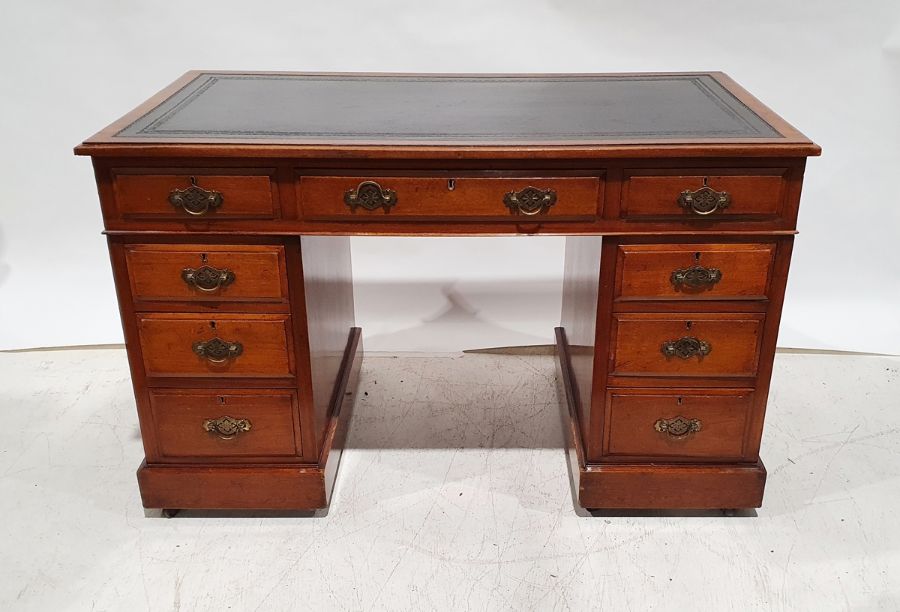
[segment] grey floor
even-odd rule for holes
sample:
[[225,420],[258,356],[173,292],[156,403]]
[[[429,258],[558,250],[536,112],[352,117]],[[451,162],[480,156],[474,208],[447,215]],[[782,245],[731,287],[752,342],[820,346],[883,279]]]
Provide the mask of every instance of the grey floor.
[[108,349],[0,354],[0,610],[560,610],[900,610],[900,358],[787,354],[778,355],[762,453],[770,474],[764,506],[757,513],[611,513],[587,516],[574,510],[561,439],[552,356],[444,355],[366,356],[362,389],[331,510],[326,517],[187,512],[168,520],[142,510],[133,473],[142,455],[124,351]]

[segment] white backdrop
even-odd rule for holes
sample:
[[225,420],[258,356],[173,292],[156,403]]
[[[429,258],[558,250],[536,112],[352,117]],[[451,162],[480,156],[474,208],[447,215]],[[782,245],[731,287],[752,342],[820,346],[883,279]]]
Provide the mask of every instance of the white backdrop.
[[[686,70],[724,70],[822,146],[825,154],[809,163],[779,346],[900,353],[900,181],[900,3],[894,0],[855,3],[834,0],[802,2],[644,1],[513,0],[269,2],[225,1],[30,0],[4,3],[0,11],[0,56],[3,67],[0,134],[0,349],[121,342],[121,332],[89,159],[72,157],[72,147],[189,69],[357,71],[584,72]],[[563,238],[353,239],[358,321],[365,328],[367,350],[443,350],[548,342],[559,318]]]

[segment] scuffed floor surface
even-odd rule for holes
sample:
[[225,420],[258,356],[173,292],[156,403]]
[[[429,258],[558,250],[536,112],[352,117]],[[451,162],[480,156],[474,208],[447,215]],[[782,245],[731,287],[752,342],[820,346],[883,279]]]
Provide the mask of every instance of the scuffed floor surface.
[[369,356],[365,361],[359,402],[330,513],[326,517],[186,512],[170,521],[141,509],[134,473],[142,454],[125,357],[122,349],[0,354],[0,610],[212,610],[541,610],[900,610],[900,358],[782,354],[778,357],[762,454],[770,472],[764,507],[756,515],[709,513],[582,516],[573,509],[555,393],[553,358],[479,355]]

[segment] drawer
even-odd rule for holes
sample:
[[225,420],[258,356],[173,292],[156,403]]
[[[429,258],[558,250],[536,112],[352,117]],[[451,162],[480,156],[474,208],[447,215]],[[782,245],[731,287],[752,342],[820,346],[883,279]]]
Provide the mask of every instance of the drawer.
[[672,218],[714,221],[771,219],[781,215],[785,194],[785,168],[726,169],[658,169],[624,170],[620,216],[627,219],[656,218]]
[[133,244],[125,247],[128,277],[134,299],[150,301],[169,300],[230,302],[239,301],[286,301],[288,297],[284,246],[243,246]]
[[542,176],[509,177],[455,176],[301,176],[296,186],[303,217],[310,220],[369,219],[376,221],[431,218],[491,218],[524,222],[582,219],[592,219],[599,214],[602,181],[597,177],[564,177]]
[[294,456],[299,454],[296,443],[299,426],[295,408],[294,395],[290,392],[264,392],[226,391],[212,392],[188,390],[158,390],[150,392],[150,402],[159,453],[163,459],[265,456]]
[[614,344],[611,374],[623,376],[736,377],[750,377],[756,373],[761,332],[764,315],[720,313],[704,314],[623,314],[614,315]]
[[276,197],[274,185],[269,174],[255,174],[248,170],[246,174],[210,171],[192,174],[187,172],[148,174],[137,170],[113,170],[113,183],[117,210],[122,217],[192,220],[224,218],[244,218],[269,219],[274,217]]
[[146,375],[153,377],[288,377],[293,375],[293,354],[289,347],[290,325],[288,315],[232,315],[154,314],[137,315],[138,328]]
[[766,300],[774,258],[775,244],[626,244],[619,247],[618,254],[615,295],[618,300],[652,300],[721,299]]
[[746,427],[753,407],[753,391],[724,389],[683,393],[679,391],[649,392],[610,391],[608,399],[607,454],[611,456],[696,459],[700,458],[728,460],[742,458]]

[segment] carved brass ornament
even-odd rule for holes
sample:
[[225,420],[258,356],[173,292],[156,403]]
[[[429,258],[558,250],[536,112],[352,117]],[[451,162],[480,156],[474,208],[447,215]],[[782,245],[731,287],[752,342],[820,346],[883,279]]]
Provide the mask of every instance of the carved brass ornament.
[[673,340],[664,342],[661,347],[661,351],[667,358],[672,357],[677,357],[683,359],[688,359],[695,356],[703,357],[707,355],[711,352],[711,346],[710,344],[695,337],[683,337],[677,340]]
[[659,419],[654,424],[654,429],[658,432],[667,434],[671,437],[680,438],[692,433],[700,432],[702,428],[702,422],[698,419],[691,419],[681,416],[676,416],[675,418],[669,419]]
[[532,216],[545,213],[557,202],[557,195],[554,189],[549,189],[543,190],[530,186],[519,191],[505,193],[503,200],[505,205],[509,208],[511,212]]
[[724,191],[716,191],[708,186],[708,178],[704,178],[702,187],[696,190],[685,190],[681,192],[678,198],[678,204],[683,208],[699,215],[708,215],[720,210],[727,208],[731,202],[731,195]]
[[233,438],[241,433],[250,431],[252,426],[250,421],[246,419],[238,419],[228,416],[223,416],[218,418],[204,420],[203,425],[203,429],[208,432],[217,434],[220,438],[228,440]]
[[210,340],[195,342],[192,347],[193,352],[213,363],[223,363],[229,359],[237,357],[243,353],[243,345],[239,342],[228,342],[216,337]]
[[383,188],[376,182],[372,181],[362,181],[355,189],[351,189],[345,192],[344,197],[344,201],[354,213],[359,206],[368,211],[373,211],[379,208],[383,208],[386,213],[397,203],[397,195],[395,191],[391,189]]
[[672,272],[670,279],[672,284],[677,288],[684,286],[690,288],[695,289],[705,287],[711,287],[720,281],[722,277],[722,272],[716,268],[706,268],[700,265],[696,265],[689,268],[679,269]]
[[191,186],[185,189],[175,189],[170,192],[168,200],[174,207],[181,208],[190,215],[196,216],[200,216],[204,215],[212,209],[217,208],[222,205],[224,199],[222,193],[211,190],[207,190],[198,186],[195,177],[190,177]]
[[182,271],[182,279],[190,286],[206,292],[212,292],[231,284],[235,281],[236,277],[233,271],[226,269],[219,269],[209,266],[203,266],[197,269],[191,268],[184,268]]

